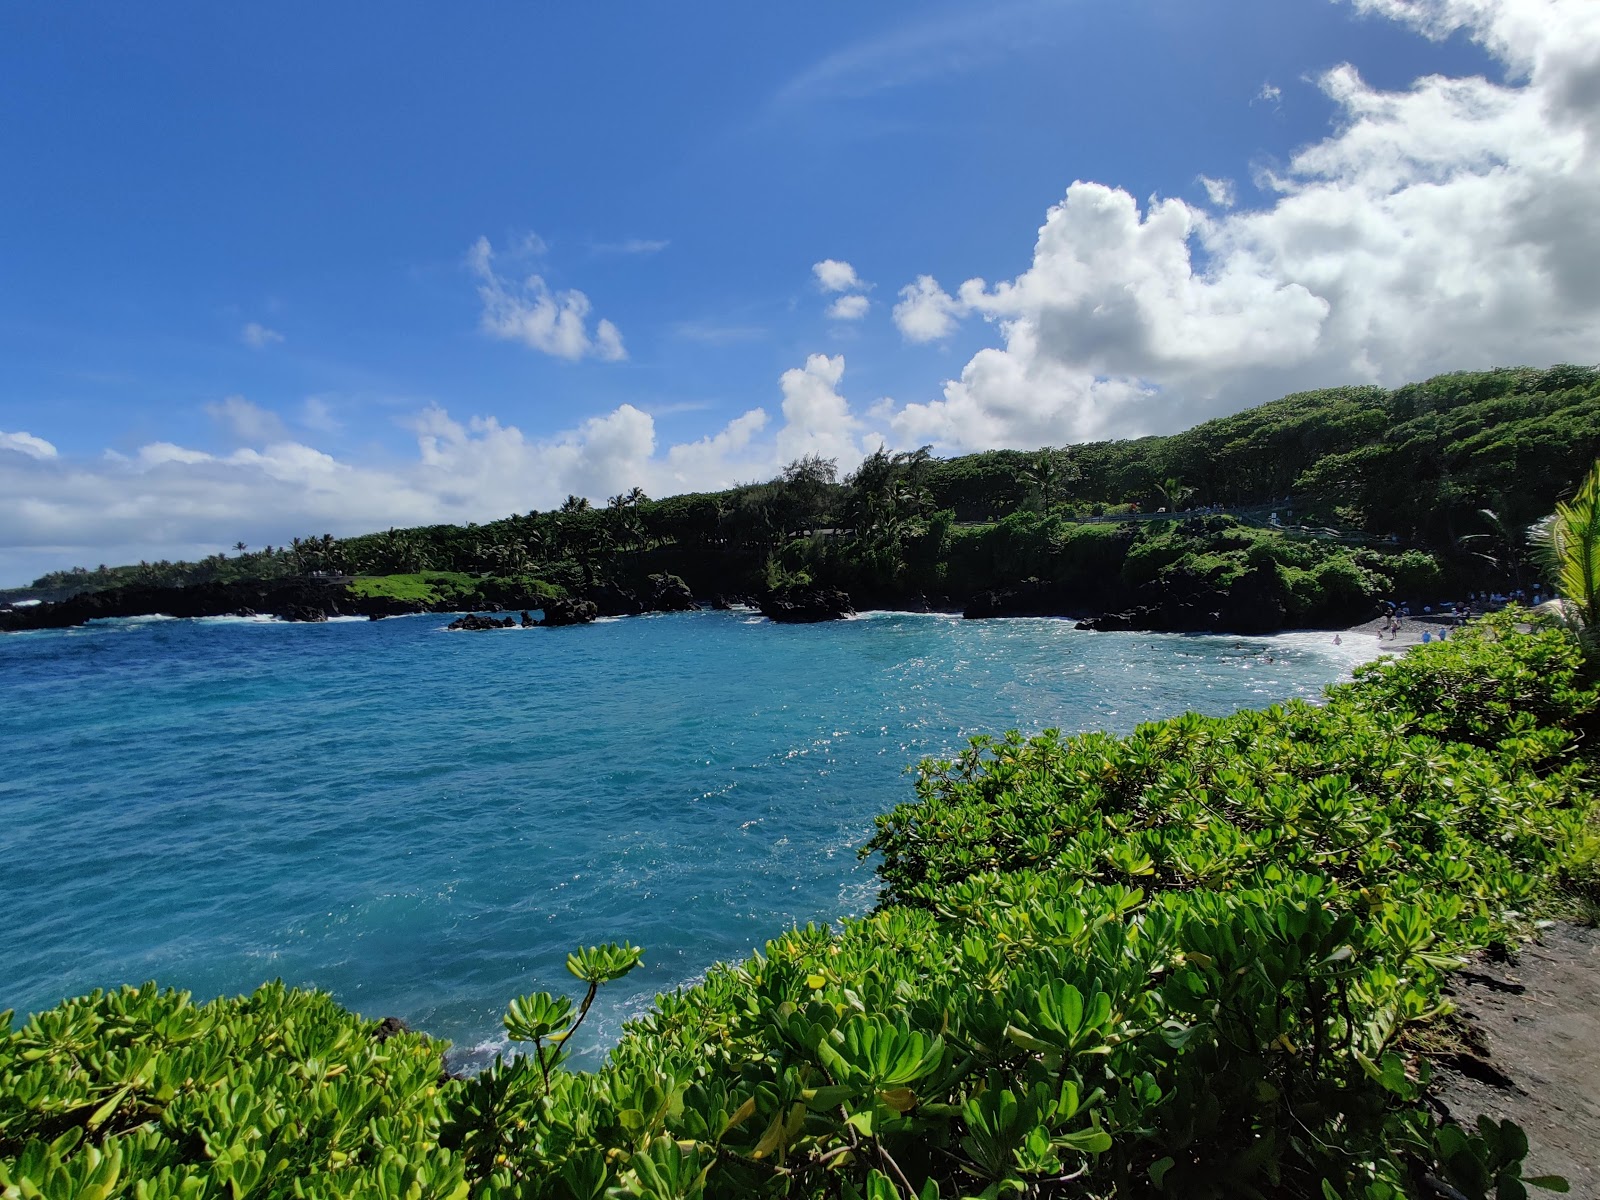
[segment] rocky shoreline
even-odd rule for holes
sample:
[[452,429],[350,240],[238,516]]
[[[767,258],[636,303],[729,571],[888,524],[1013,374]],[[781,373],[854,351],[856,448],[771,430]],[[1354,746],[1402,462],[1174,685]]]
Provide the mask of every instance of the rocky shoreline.
[[[1156,595],[1119,611],[1095,611],[1060,586],[1037,578],[980,593],[961,605],[920,595],[855,598],[838,588],[794,587],[755,597],[716,596],[705,605],[713,608],[754,607],[774,623],[801,624],[843,619],[863,610],[960,612],[967,619],[1046,617],[1073,620],[1081,630],[1261,635],[1287,629],[1287,614],[1281,600],[1252,575],[1225,591],[1201,587]],[[161,615],[183,618],[260,615],[301,622],[318,622],[340,616],[381,618],[420,613],[464,613],[470,610],[454,600],[435,603],[355,594],[339,579],[306,578],[183,587],[132,587],[80,594],[59,602],[0,610],[0,633],[74,627],[98,619]],[[552,599],[541,595],[505,595],[504,602],[478,606],[450,628],[471,631],[507,628],[507,619],[478,614],[523,614],[510,625],[568,626],[586,624],[600,617],[695,611],[703,607],[683,580],[673,575],[652,575],[641,588],[631,589],[608,583],[589,588],[581,597]],[[1372,616],[1370,609],[1325,626],[1343,630]],[[527,614],[542,610],[543,620],[535,621]]]

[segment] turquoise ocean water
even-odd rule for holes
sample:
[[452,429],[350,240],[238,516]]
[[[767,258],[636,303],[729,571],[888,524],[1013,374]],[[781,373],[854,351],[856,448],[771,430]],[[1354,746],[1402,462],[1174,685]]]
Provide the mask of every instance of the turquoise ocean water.
[[590,1054],[657,992],[694,981],[713,961],[742,957],[790,924],[862,913],[875,901],[871,864],[856,860],[876,814],[911,796],[910,763],[957,750],[969,735],[1015,728],[1118,729],[1192,708],[1215,714],[1316,693],[1377,650],[1361,638],[1336,647],[1326,633],[1253,638],[1081,633],[1056,620],[973,621],[886,613],[822,626],[776,626],[748,614],[704,613],[604,621],[583,628],[452,635],[438,616],[304,626],[262,621],[137,619],[0,639],[0,1008],[28,1012],[89,989],[152,978],[205,996],[246,991],[268,978],[322,987],[367,1016],[397,1015],[456,1044],[453,1060],[470,1066],[501,1049],[499,1017],[508,998],[533,990],[575,990],[563,960],[576,944],[627,939],[646,948],[645,966],[601,995]]

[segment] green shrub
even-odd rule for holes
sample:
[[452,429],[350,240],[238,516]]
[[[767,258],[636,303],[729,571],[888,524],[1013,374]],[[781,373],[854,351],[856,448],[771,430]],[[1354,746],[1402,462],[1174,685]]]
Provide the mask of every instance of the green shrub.
[[565,597],[567,590],[549,581],[527,575],[493,577],[479,581],[471,593],[463,593],[459,599],[470,604],[498,604],[507,608],[535,608],[550,600]]
[[200,1197],[291,1195],[305,1182],[314,1196],[466,1196],[461,1160],[438,1147],[448,1090],[442,1087],[441,1044],[419,1034],[400,1033],[378,1042],[373,1025],[339,1007],[326,995],[269,984],[248,997],[193,1004],[187,994],[146,985],[64,1002],[15,1029],[0,1019],[0,1197],[138,1197],[142,1200]]
[[1391,592],[1395,597],[1419,603],[1438,598],[1441,593],[1443,578],[1439,563],[1432,555],[1412,549],[1384,560],[1382,568],[1391,580]]

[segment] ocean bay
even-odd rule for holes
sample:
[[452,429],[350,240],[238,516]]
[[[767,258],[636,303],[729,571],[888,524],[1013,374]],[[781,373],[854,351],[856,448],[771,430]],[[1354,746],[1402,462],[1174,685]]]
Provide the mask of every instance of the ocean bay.
[[150,978],[204,995],[241,992],[270,977],[330,989],[342,1003],[372,1016],[395,1015],[456,1043],[459,1061],[481,1061],[499,1045],[499,1013],[514,994],[567,987],[564,957],[576,944],[628,939],[645,948],[645,966],[605,994],[592,1025],[601,1045],[654,994],[693,980],[713,961],[741,957],[790,924],[865,912],[876,894],[870,866],[855,857],[877,814],[911,795],[910,764],[958,749],[968,736],[1014,728],[1115,729],[1190,709],[1217,714],[1316,693],[1376,649],[1310,633],[1261,638],[1076,633],[1067,622],[878,614],[824,626],[780,627],[745,614],[706,613],[606,621],[580,629],[448,635],[439,616],[307,626],[245,621],[127,621],[0,639],[1,849],[3,853],[0,1006],[30,1011],[87,988]]

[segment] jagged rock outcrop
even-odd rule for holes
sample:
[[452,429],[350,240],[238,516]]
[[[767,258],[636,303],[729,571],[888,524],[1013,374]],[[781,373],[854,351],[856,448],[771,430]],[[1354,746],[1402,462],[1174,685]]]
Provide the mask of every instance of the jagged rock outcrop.
[[515,628],[517,623],[511,616],[500,619],[490,616],[481,616],[477,614],[468,614],[450,623],[446,628],[450,631],[483,631]]
[[448,602],[431,605],[415,600],[360,596],[350,593],[343,579],[295,578],[199,584],[182,587],[135,586],[80,593],[57,603],[0,610],[0,633],[77,626],[91,620],[156,615],[186,618],[233,615],[248,616],[263,614],[295,621],[320,621],[336,616],[390,616],[459,609]]
[[1250,570],[1221,585],[1201,574],[1179,570],[1165,573],[1159,581],[1146,584],[1128,597],[1135,602],[1100,614],[1084,615],[1084,604],[1050,581],[1031,578],[1009,587],[982,592],[969,599],[962,615],[971,619],[1006,617],[1077,617],[1077,629],[1108,631],[1206,632],[1252,634],[1282,630],[1288,617],[1279,581],[1267,570]]
[[645,601],[647,611],[668,612],[698,611],[700,607],[687,583],[681,578],[675,575],[662,573],[649,576],[649,594]]
[[1082,607],[1073,605],[1062,589],[1052,582],[1030,577],[1014,586],[982,592],[971,598],[964,607],[963,616],[968,619],[985,619],[1001,617],[1059,617],[1075,615]]
[[769,595],[760,603],[760,611],[772,621],[782,623],[812,623],[841,619],[855,613],[847,593],[837,589],[807,587],[790,589]]
[[1079,620],[1075,625],[1076,629],[1106,632],[1123,632],[1141,630],[1151,630],[1159,627],[1160,610],[1137,608],[1121,612],[1100,614]]
[[638,615],[646,611],[646,607],[637,592],[614,583],[606,582],[586,589],[584,600],[594,605],[598,616],[619,616]]
[[1276,632],[1286,627],[1287,611],[1278,579],[1264,568],[1245,572],[1221,586],[1203,576],[1182,571],[1166,574],[1158,585],[1152,583],[1139,590],[1143,602],[1120,611],[1091,616],[1079,622],[1077,628],[1109,632],[1142,630],[1168,632],[1260,634]]
[[594,604],[600,616],[617,616],[638,615],[650,612],[673,612],[694,611],[700,608],[685,580],[675,575],[662,573],[649,575],[643,586],[636,590],[610,582],[595,585],[586,591],[585,598]]
[[543,606],[544,615],[539,624],[548,627],[570,626],[591,623],[601,614],[593,601],[562,598],[548,601]]

